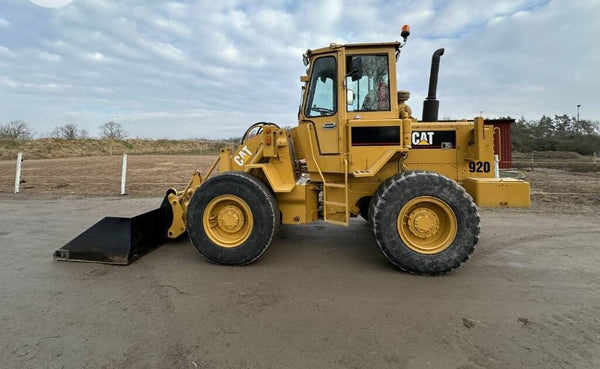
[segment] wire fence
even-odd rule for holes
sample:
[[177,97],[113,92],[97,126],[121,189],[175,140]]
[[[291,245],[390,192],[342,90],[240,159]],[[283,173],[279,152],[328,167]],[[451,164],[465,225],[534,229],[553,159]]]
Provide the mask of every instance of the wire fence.
[[[19,153],[13,161],[0,161],[0,193],[56,194],[61,195],[103,195],[162,196],[168,188],[182,189],[186,186],[193,173],[197,170],[205,172],[215,159],[216,155],[140,155],[88,157],[28,160],[26,153]],[[577,157],[549,158],[542,154],[537,158],[535,153],[526,157],[522,154],[516,154],[511,166],[516,169],[521,169],[531,172],[543,168],[557,169],[578,172],[600,172],[600,163],[597,157]],[[532,187],[532,195],[544,193],[569,196],[567,194],[599,194],[595,189],[576,191],[562,190],[538,191]]]
[[132,155],[51,159],[42,159],[28,160],[25,153],[20,153],[14,161],[0,161],[0,193],[58,194],[87,195],[163,195],[168,188],[184,188],[195,171],[206,171],[216,157],[215,155]]
[[550,154],[546,152],[540,153],[533,152],[529,154],[518,154],[514,156],[510,165],[514,168],[519,169],[525,169],[531,171],[541,168],[560,169],[569,171],[590,172],[600,171],[600,159],[595,153],[591,156],[584,156],[573,153],[552,153]]

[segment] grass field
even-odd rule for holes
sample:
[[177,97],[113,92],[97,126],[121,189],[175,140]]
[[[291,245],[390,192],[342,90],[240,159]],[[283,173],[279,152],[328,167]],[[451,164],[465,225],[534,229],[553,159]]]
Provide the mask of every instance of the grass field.
[[165,154],[170,155],[205,155],[216,154],[221,147],[231,145],[231,141],[198,139],[180,140],[158,139],[157,140],[141,139],[114,140],[82,139],[70,140],[66,139],[45,138],[33,140],[0,140],[0,160],[13,160],[19,152],[24,152],[26,159],[49,159],[73,157],[107,156],[124,154],[147,155]]

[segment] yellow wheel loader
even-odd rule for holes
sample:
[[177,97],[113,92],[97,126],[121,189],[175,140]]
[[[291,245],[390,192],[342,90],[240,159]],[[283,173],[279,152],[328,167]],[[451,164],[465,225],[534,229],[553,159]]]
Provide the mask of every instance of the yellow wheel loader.
[[406,25],[401,32],[402,42],[337,45],[307,51],[303,56],[308,75],[300,77],[303,93],[298,115],[298,127],[286,130],[273,123],[261,122],[250,126],[235,150],[224,148],[210,170],[203,176],[196,171],[187,187],[180,191],[170,188],[160,208],[133,218],[105,218],[54,253],[55,259],[127,264],[147,251],[166,241],[187,235],[199,252],[211,262],[228,265],[243,265],[253,262],[263,254],[277,234],[280,224],[303,224],[320,220],[347,227],[350,218],[360,215],[367,221],[378,246],[391,263],[401,270],[418,274],[443,274],[457,267],[468,258],[478,241],[480,224],[477,206],[530,207],[529,183],[520,180],[494,178],[494,131],[479,116],[473,120],[438,121],[437,78],[442,48],[433,53],[428,97],[424,104],[422,121],[415,119],[407,103],[410,93],[398,90],[396,79],[396,62],[410,32]]

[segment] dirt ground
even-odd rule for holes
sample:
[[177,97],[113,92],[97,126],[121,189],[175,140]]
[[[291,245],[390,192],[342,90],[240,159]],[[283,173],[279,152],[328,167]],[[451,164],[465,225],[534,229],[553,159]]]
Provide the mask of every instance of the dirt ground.
[[548,210],[573,214],[586,214],[594,216],[598,215],[600,208],[600,172],[576,172],[544,168],[540,168],[533,171],[523,171],[526,177],[526,180],[530,182],[532,195],[532,209],[535,211],[546,211]]
[[[98,157],[86,157],[51,159],[24,160],[22,164],[22,175],[21,194],[25,196],[30,195],[75,195],[79,196],[112,195],[120,195],[122,160],[122,156],[100,156]],[[206,172],[217,156],[187,155],[129,155],[127,160],[126,191],[130,196],[162,196],[168,188],[173,186],[180,188],[185,186],[196,169]],[[0,161],[0,193],[12,193],[14,189],[16,161]]]
[[382,257],[363,220],[355,219],[348,228],[319,223],[303,226],[284,226],[276,240],[258,262],[246,267],[222,267],[205,262],[187,240],[168,243],[127,267],[52,261],[50,253],[106,214],[129,216],[155,207],[161,198],[65,198],[57,199],[5,198],[0,203],[0,326],[0,362],[4,368],[458,368],[598,368],[600,364],[600,252],[597,241],[600,232],[597,217],[507,210],[482,210],[482,236],[473,256],[458,270],[443,277],[420,277],[398,272]]
[[[481,209],[482,234],[473,256],[459,269],[443,277],[419,277],[396,271],[380,253],[363,220],[354,218],[348,229],[320,222],[303,226],[283,226],[277,238],[259,261],[246,267],[224,267],[207,263],[187,240],[168,243],[126,267],[84,263],[54,262],[50,254],[105,215],[131,216],[157,207],[166,182],[185,183],[193,170],[212,161],[207,157],[150,156],[130,158],[130,197],[109,196],[119,192],[120,157],[97,158],[93,160],[26,161],[25,191],[15,196],[5,178],[14,175],[14,163],[0,162],[0,281],[0,368],[489,368],[600,368],[600,266],[599,177],[591,173],[568,177],[563,171],[543,170],[526,173],[533,186],[533,206],[531,210]],[[73,180],[85,174],[93,177],[94,185]],[[98,172],[103,163],[113,163],[114,169]],[[167,174],[156,169],[160,169],[180,168]],[[67,182],[66,171],[75,184]],[[40,171],[48,174],[34,178]]]

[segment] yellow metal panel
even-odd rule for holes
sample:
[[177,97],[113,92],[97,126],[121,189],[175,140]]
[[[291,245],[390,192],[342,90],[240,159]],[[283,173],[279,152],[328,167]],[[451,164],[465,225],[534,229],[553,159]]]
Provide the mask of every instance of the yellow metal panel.
[[[383,166],[389,162],[392,157],[397,154],[398,150],[393,148],[377,147],[377,155],[371,155],[370,158],[375,160],[369,160],[368,151],[374,151],[375,148],[370,148],[371,150],[364,148],[361,150],[356,150],[359,152],[365,153],[364,160],[366,165],[364,169],[359,165],[354,165],[351,167],[352,175],[355,177],[371,177],[376,175]],[[356,156],[360,158],[358,154]],[[363,160],[359,160],[359,163]]]
[[[248,168],[257,169],[262,169],[264,174],[267,179],[269,184],[274,192],[288,192],[292,191],[295,185],[293,181],[293,173],[290,166],[282,165],[277,165],[272,162],[267,163],[249,164],[244,167]],[[287,170],[289,166],[289,170]]]
[[[244,165],[244,170],[253,169],[261,169],[274,192],[289,192],[293,190],[296,180],[293,165],[293,160],[289,144],[292,136],[288,136],[285,129],[280,129],[269,133],[264,132],[261,136],[255,136],[262,140],[261,148],[250,163]],[[254,160],[260,158],[261,149],[263,157],[266,150],[275,156],[269,157],[269,161],[266,163]]]
[[431,163],[436,164],[456,164],[456,149],[412,149],[408,151],[406,161],[405,159],[405,164],[410,167],[411,164]]
[[222,172],[230,171],[232,169],[231,166],[231,157],[230,159],[231,150],[228,148],[222,148],[220,151],[219,167],[219,171]]
[[475,160],[481,160],[484,156],[484,138],[485,140],[484,131],[484,122],[482,117],[476,117],[474,120],[474,142]]
[[[457,179],[457,148],[447,149],[433,149],[429,148],[425,149],[421,149],[413,147],[408,152],[404,163],[409,170],[419,170],[434,171],[452,179]],[[444,126],[439,129],[437,125],[419,124],[417,128],[413,127],[413,131],[417,130],[422,131],[452,131],[455,127],[450,124]],[[456,140],[458,145],[459,140],[459,136],[457,132]]]
[[503,178],[499,179],[493,178],[466,178],[463,182],[463,186],[472,197],[477,205],[484,207],[507,207],[530,208],[530,187],[529,183],[521,180],[510,178]]
[[443,123],[439,122],[431,123],[419,123],[412,126],[412,131],[427,131],[432,132],[452,130],[456,132],[456,140],[455,145],[452,149],[430,148],[421,149],[414,145],[408,153],[407,158],[404,163],[410,170],[428,170],[435,171],[459,182],[468,177],[491,178],[494,172],[493,149],[493,132],[491,127],[483,125],[481,120],[477,119],[480,128],[474,128],[478,126],[474,122],[462,121]]
[[403,119],[402,122],[402,145],[407,148],[411,148],[412,143],[411,141],[411,137],[412,127],[413,123],[416,123],[416,119]]
[[311,222],[318,219],[318,210],[317,191],[311,189],[309,184],[304,184],[302,185],[296,185],[293,191],[286,193],[276,193],[275,195],[280,209],[282,213],[282,224],[302,224]]
[[277,152],[276,133],[271,131],[270,133],[264,133],[264,137],[263,140],[264,144],[262,148],[263,148],[263,156],[266,157],[275,157],[277,156]]
[[[343,172],[342,160],[340,155],[322,155],[319,149],[319,144],[315,132],[314,127],[312,123],[300,123],[296,129],[298,136],[298,140],[299,144],[294,143],[297,150],[299,149],[305,154],[305,158],[307,163],[307,167],[311,175],[312,180],[317,181],[321,179],[318,173],[317,163],[322,172],[333,173],[339,173]],[[313,161],[313,153],[315,158]]]
[[366,145],[350,146],[350,164],[349,171],[356,177],[368,177],[375,176],[382,167],[396,154],[401,151],[406,151],[402,145],[402,131],[403,121],[399,119],[375,120],[370,120],[362,119],[360,120],[348,120],[348,141],[352,143],[352,128],[357,127],[397,127],[399,135],[400,141],[398,145],[384,145],[380,146],[374,145]]

